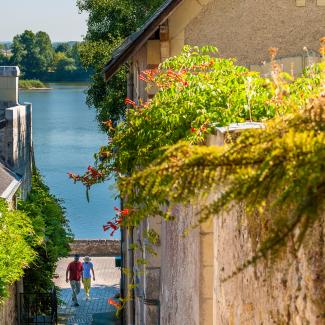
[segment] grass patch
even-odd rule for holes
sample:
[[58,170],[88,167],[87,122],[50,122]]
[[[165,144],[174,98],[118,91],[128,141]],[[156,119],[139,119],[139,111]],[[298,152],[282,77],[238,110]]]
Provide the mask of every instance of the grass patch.
[[19,88],[22,89],[30,89],[47,88],[45,84],[39,80],[19,80]]

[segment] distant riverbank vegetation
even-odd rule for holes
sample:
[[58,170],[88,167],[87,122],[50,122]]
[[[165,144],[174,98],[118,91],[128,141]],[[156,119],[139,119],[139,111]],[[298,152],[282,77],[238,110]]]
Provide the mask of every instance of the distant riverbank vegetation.
[[46,89],[47,87],[44,83],[39,80],[19,80],[19,88],[22,89]]
[[144,23],[163,2],[163,0],[120,0],[116,1],[90,0],[77,0],[77,4],[80,12],[87,13],[88,17],[87,22],[88,28],[87,33],[80,47],[81,59],[84,66],[92,70],[92,74],[90,86],[87,92],[87,104],[91,107],[95,107],[97,112],[97,118],[100,126],[104,129],[102,122],[106,121],[110,119],[116,124],[125,114],[125,107],[124,100],[127,95],[127,65],[123,65],[115,75],[106,83],[103,78],[103,66],[110,60],[115,49],[127,37]]
[[[81,63],[80,56],[80,43],[76,42],[52,43],[50,37],[46,32],[40,31],[35,34],[31,31],[26,30],[21,34],[15,36],[11,44],[0,44],[0,65],[16,65],[20,67],[22,79],[29,80],[40,80],[43,82],[68,81],[89,81],[90,71],[84,68]],[[39,88],[40,84],[34,84]]]

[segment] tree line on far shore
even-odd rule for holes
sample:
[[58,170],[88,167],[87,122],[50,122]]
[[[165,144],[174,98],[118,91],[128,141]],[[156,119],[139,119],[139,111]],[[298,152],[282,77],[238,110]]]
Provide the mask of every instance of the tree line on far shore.
[[40,31],[35,34],[31,31],[26,30],[21,34],[15,36],[11,44],[0,44],[0,65],[18,65],[21,71],[23,79],[38,79],[44,81],[88,81],[90,72],[83,67],[80,58],[80,43],[76,42],[52,43],[50,37],[46,32]]

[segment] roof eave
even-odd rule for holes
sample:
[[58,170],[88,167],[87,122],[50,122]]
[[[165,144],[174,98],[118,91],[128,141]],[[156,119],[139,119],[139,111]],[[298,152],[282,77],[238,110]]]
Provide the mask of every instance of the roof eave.
[[22,182],[15,179],[14,179],[0,196],[2,198],[6,200],[6,201],[10,201],[18,190]]
[[[157,10],[156,15],[157,15],[153,20],[152,18],[155,14],[144,24],[143,29],[136,32],[131,35],[137,35],[134,39],[120,54],[112,58],[104,68],[104,75],[105,81],[108,81],[127,60],[137,51],[144,45],[151,36],[159,27],[163,22],[165,22],[175,9],[180,5],[183,0],[173,0],[168,5],[164,4]],[[159,10],[165,5],[167,7],[159,13]],[[127,38],[125,42],[128,40]]]

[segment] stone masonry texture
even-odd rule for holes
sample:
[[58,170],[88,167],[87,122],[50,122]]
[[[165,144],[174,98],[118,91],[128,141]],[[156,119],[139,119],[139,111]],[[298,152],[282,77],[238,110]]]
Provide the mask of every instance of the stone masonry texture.
[[0,306],[0,324],[3,325],[14,325],[18,324],[18,305],[17,303],[18,297],[16,296],[17,284],[15,284],[11,286],[8,299],[5,303]]
[[[233,272],[254,254],[254,241],[255,235],[251,225],[247,224],[243,208],[237,207],[231,211],[214,218],[214,242],[211,247],[214,251],[213,265],[214,269],[212,282],[213,290],[213,321],[203,325],[243,325],[262,324],[325,325],[325,217],[321,218],[308,235],[306,242],[297,253],[290,248],[280,253],[279,259],[272,262],[261,261],[255,266],[251,266],[237,275],[225,280]],[[200,306],[199,295],[200,288],[204,285],[200,275],[200,239],[198,229],[191,230],[188,236],[183,237],[183,232],[194,219],[194,209],[189,207],[179,207],[175,221],[162,224],[161,243],[162,258],[160,299],[161,305],[160,324],[169,325],[187,324],[196,325],[202,324],[203,310]]]
[[279,47],[279,57],[286,56],[294,56],[302,53],[304,45],[310,50],[319,51],[319,39],[325,35],[325,7],[317,5],[316,0],[308,0],[305,7],[297,7],[294,0],[213,0],[203,7],[199,15],[192,20],[185,30],[185,44],[189,44],[202,46],[209,44],[216,46],[223,57],[233,57],[238,59],[238,63],[247,65],[254,64],[269,60],[268,51],[270,47]]
[[192,207],[185,208],[179,207],[176,212],[178,217],[175,221],[167,222],[162,222],[161,241],[161,258],[162,262],[161,269],[161,284],[160,299],[161,307],[160,324],[169,325],[178,325],[182,324],[199,325],[200,316],[199,305],[199,240],[199,229],[192,230],[187,237],[183,237],[183,233],[191,224],[194,220]]
[[84,256],[88,255],[91,256],[112,256],[112,257],[121,255],[120,246],[120,240],[76,240],[70,244],[70,256],[77,254]]
[[272,263],[261,261],[256,266],[252,266],[226,281],[222,281],[251,257],[254,251],[254,228],[245,221],[243,209],[237,207],[233,211],[215,219],[214,244],[215,250],[214,263],[215,267],[214,280],[215,310],[215,324],[239,324],[243,325],[258,324],[283,324],[302,325],[307,324],[320,325],[325,324],[325,248],[324,241],[325,235],[324,218],[315,224],[312,230],[308,235],[306,242],[297,253],[289,248],[285,251]]

